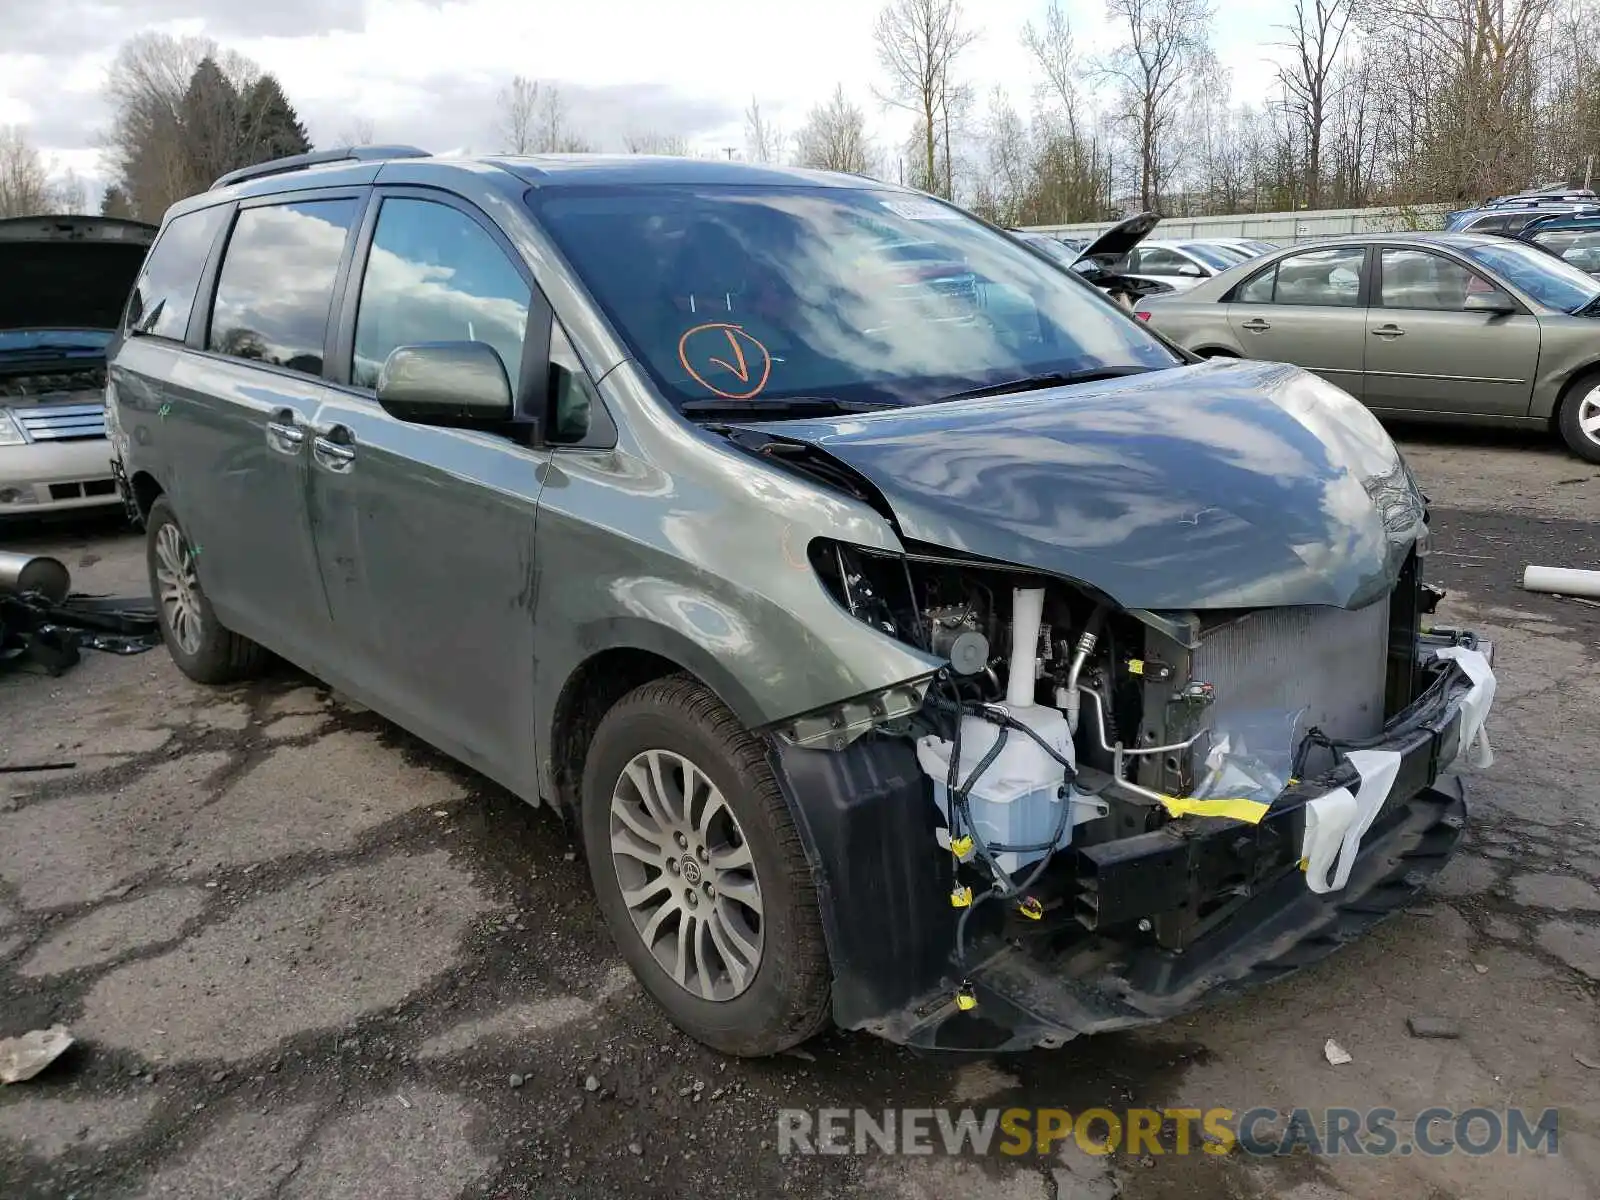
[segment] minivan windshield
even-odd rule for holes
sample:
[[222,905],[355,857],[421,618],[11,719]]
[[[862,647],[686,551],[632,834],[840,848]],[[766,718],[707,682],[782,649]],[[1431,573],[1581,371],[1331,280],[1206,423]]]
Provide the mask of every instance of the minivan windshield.
[[531,192],[528,202],[632,351],[674,405],[717,399],[757,403],[816,397],[867,405],[919,404],[1013,379],[1117,373],[1173,367],[1183,360],[1092,288],[962,212],[924,196],[896,191],[818,186],[566,185]]
[[1590,306],[1600,295],[1600,281],[1569,263],[1521,242],[1509,240],[1469,244],[1459,247],[1466,256],[1498,274],[1547,307],[1571,314]]

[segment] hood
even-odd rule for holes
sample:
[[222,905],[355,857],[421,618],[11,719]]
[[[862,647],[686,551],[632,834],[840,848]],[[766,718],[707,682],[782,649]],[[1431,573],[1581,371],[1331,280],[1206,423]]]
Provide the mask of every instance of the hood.
[[903,408],[858,417],[764,423],[763,434],[809,445],[852,469],[883,495],[905,540],[1069,578],[1097,588],[1128,609],[1206,609],[1302,605],[1364,606],[1393,588],[1408,553],[1425,528],[1425,504],[1395,446],[1374,417],[1350,396],[1308,372],[1283,364],[1214,361],[1109,381],[994,398]]
[[1160,217],[1154,211],[1147,211],[1120,222],[1091,241],[1079,254],[1077,261],[1091,260],[1104,265],[1109,265],[1119,260],[1149,235],[1159,223]]
[[26,217],[0,220],[0,277],[6,284],[0,291],[0,329],[75,328],[115,329],[157,227],[137,221],[79,215]]

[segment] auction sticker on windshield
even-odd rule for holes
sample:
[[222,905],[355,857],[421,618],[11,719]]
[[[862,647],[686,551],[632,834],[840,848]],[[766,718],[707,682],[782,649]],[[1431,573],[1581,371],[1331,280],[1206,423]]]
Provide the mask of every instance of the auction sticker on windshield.
[[880,201],[885,209],[904,219],[913,220],[936,220],[957,221],[961,219],[961,214],[950,208],[932,201],[913,199],[896,199]]

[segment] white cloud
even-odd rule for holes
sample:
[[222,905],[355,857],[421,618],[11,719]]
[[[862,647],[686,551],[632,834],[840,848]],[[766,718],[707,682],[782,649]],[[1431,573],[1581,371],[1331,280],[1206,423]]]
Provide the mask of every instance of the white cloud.
[[[792,133],[810,108],[840,83],[869,114],[881,143],[898,142],[910,125],[907,116],[878,105],[871,89],[882,81],[870,33],[879,7],[871,0],[670,0],[591,0],[570,4],[501,0],[317,0],[278,0],[270,4],[220,0],[52,0],[0,55],[0,121],[30,125],[43,152],[92,176],[101,173],[83,164],[107,118],[99,91],[118,39],[146,29],[211,35],[277,75],[318,143],[329,144],[358,117],[371,121],[380,140],[413,142],[435,150],[492,148],[496,93],[515,73],[558,83],[567,91],[575,122],[613,149],[627,131],[681,135],[703,151],[743,145],[742,110],[755,95],[767,116]],[[1019,37],[1024,20],[1041,20],[1046,0],[966,0],[967,21],[982,32],[963,65],[980,95],[1001,83],[1025,109],[1037,79]],[[1287,0],[1269,0],[1261,5],[1222,7],[1214,42],[1241,99],[1257,99],[1270,86],[1280,33],[1273,27],[1287,16]],[[1108,50],[1118,35],[1095,0],[1067,0],[1067,10],[1084,55]]]

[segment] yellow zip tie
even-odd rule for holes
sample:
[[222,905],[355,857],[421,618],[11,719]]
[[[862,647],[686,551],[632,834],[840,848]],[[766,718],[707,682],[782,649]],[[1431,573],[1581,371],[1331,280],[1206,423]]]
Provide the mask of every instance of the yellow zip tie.
[[1035,898],[1030,896],[1024,898],[1019,904],[1017,910],[1021,916],[1034,921],[1042,919],[1043,913],[1042,904]]
[[974,848],[974,839],[966,834],[955,838],[950,841],[949,848],[954,856],[964,861]]
[[1208,817],[1225,817],[1251,824],[1258,824],[1269,810],[1269,804],[1241,798],[1203,799],[1162,796],[1161,803],[1168,813],[1175,817],[1188,815]]
[[970,906],[972,899],[972,891],[970,887],[958,886],[951,892],[950,901],[952,907],[961,908]]
[[962,1011],[969,1011],[975,1008],[978,1002],[975,993],[969,984],[963,983],[956,992],[955,1001],[957,1008]]
[[1146,663],[1141,659],[1130,659],[1127,665],[1128,672],[1133,675],[1143,675]]

